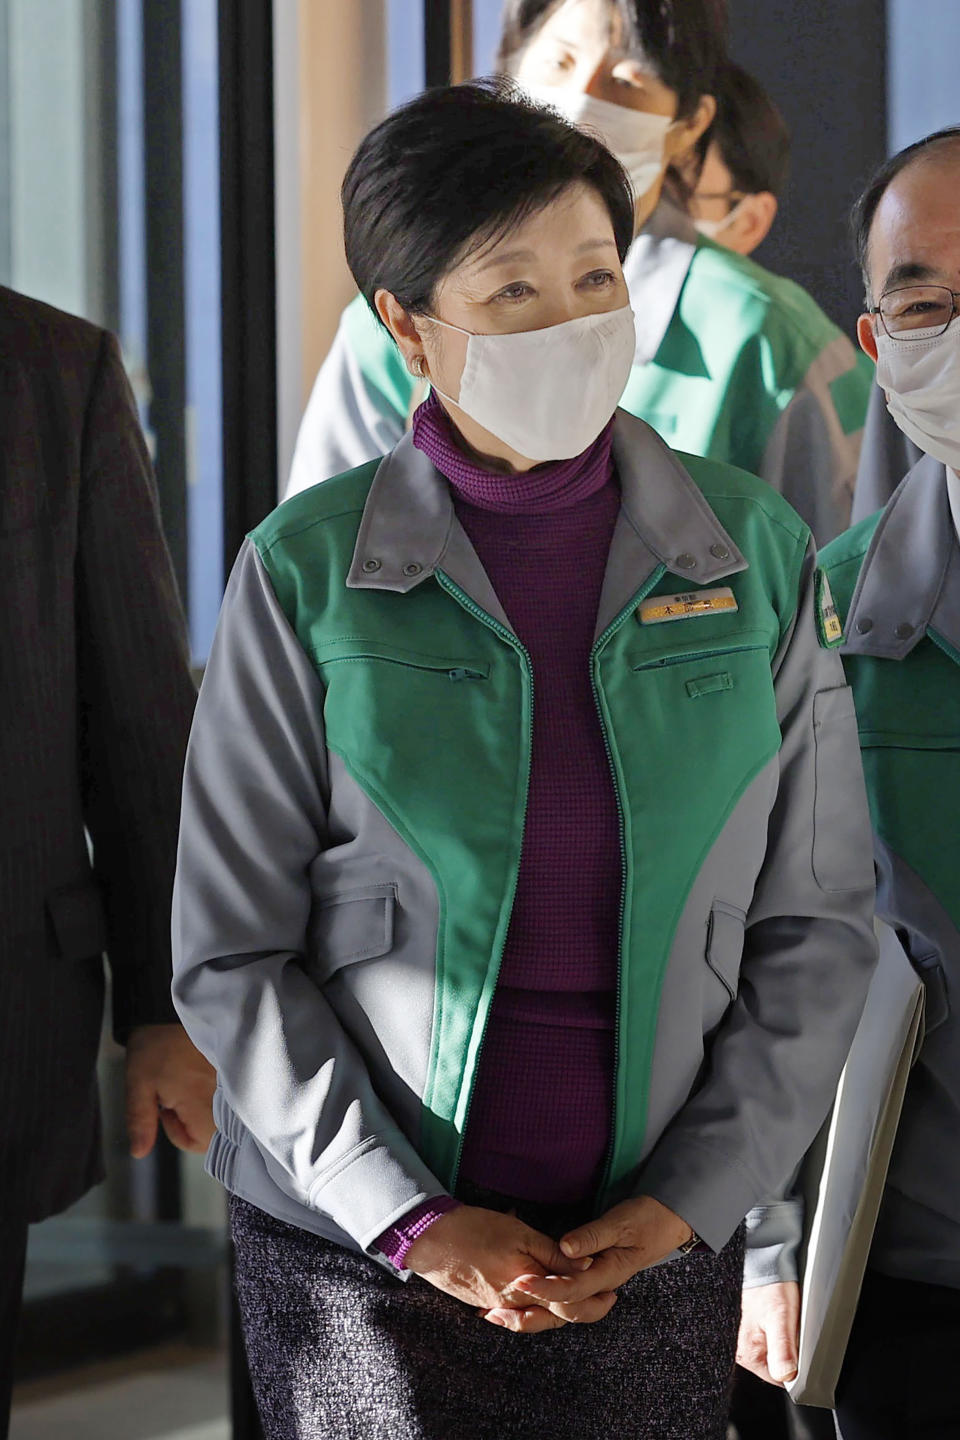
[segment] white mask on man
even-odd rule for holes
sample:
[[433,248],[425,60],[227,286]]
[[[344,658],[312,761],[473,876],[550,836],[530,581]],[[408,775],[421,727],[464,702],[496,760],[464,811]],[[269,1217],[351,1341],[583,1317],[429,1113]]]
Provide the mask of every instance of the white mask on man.
[[922,330],[912,331],[909,340],[892,339],[879,325],[877,333],[878,356],[876,380],[886,394],[887,408],[899,428],[924,451],[953,469],[960,469],[960,317],[955,317],[944,332],[932,335]]
[[630,373],[636,344],[634,316],[629,305],[611,312],[595,313],[538,330],[499,334],[476,334],[430,316],[435,323],[469,336],[457,400],[433,385],[434,390],[518,454],[535,462],[572,458],[585,451],[613,415]]
[[697,219],[692,222],[699,233],[713,240],[717,240],[724,230],[733,224],[747,197],[742,197],[731,209],[726,216],[720,219]]
[[552,107],[578,128],[595,134],[615,156],[627,172],[637,199],[643,197],[660,178],[665,166],[665,138],[673,122],[670,117],[610,103],[570,88],[527,83],[523,88],[534,103]]

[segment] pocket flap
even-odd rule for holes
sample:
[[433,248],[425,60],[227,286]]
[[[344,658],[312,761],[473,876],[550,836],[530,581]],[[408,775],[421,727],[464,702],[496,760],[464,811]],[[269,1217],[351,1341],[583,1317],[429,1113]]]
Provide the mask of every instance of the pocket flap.
[[310,961],[324,978],[344,965],[384,955],[392,949],[396,890],[396,884],[381,883],[349,889],[334,895],[315,898],[310,921]]
[[737,995],[739,986],[739,976],[744,940],[745,914],[733,907],[717,901],[712,908],[708,924],[706,959],[710,967],[734,999]]
[[101,895],[98,886],[91,878],[53,889],[46,897],[45,906],[53,933],[56,955],[65,960],[85,959],[101,954],[106,946],[106,926]]

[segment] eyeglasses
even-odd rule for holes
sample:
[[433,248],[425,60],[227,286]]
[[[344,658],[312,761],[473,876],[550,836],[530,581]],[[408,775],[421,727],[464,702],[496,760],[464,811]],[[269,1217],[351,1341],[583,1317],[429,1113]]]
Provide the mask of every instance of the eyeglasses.
[[923,332],[915,338],[935,338],[947,329],[955,315],[959,313],[957,302],[960,298],[960,292],[953,292],[946,287],[936,286],[908,286],[889,291],[881,296],[879,304],[870,309],[869,314],[879,315],[884,329],[891,338],[909,340],[913,331]]

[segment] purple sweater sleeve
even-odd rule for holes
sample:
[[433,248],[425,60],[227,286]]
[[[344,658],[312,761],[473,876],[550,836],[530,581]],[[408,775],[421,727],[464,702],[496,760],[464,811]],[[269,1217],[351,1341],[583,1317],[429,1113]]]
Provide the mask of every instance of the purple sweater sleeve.
[[399,1269],[404,1268],[406,1257],[413,1244],[435,1221],[459,1206],[461,1202],[450,1196],[442,1195],[427,1200],[406,1213],[400,1221],[390,1227],[379,1236],[374,1243],[384,1256]]

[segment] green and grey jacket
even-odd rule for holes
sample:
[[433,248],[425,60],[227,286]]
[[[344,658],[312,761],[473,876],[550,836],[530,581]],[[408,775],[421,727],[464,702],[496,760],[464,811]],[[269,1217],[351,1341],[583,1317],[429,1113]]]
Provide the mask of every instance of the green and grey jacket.
[[[199,701],[186,770],[174,923],[176,1005],[192,1038],[220,1072],[208,1166],[231,1190],[278,1217],[361,1249],[422,1199],[453,1190],[484,1033],[510,918],[523,837],[535,687],[529,659],[456,517],[447,483],[406,436],[389,456],[287,501],[249,537],[233,571]],[[860,1012],[874,959],[872,858],[852,703],[838,657],[818,643],[814,565],[807,527],[764,483],[724,465],[673,454],[645,424],[619,411],[613,448],[622,495],[597,621],[590,669],[622,818],[623,884],[615,1088],[607,1173],[597,1207],[647,1191],[680,1213],[711,1246],[722,1247],[751,1206],[778,1192],[823,1121]]]
[[855,695],[865,775],[873,823],[878,885],[878,913],[896,929],[926,986],[926,1037],[909,1085],[870,1262],[886,1274],[960,1288],[960,549],[950,512],[944,465],[923,455],[884,508],[828,547],[823,556],[837,607],[845,623],[844,666]]
[[[764,478],[794,506],[822,545],[847,527],[873,368],[801,287],[698,235],[687,216],[663,201],[645,230],[635,239],[623,266],[638,330],[634,366],[620,404],[652,425],[671,447],[741,467]],[[287,493],[292,494],[391,450],[399,441],[425,388],[410,376],[393,341],[359,296],[344,312],[333,346],[319,373],[301,425]]]

